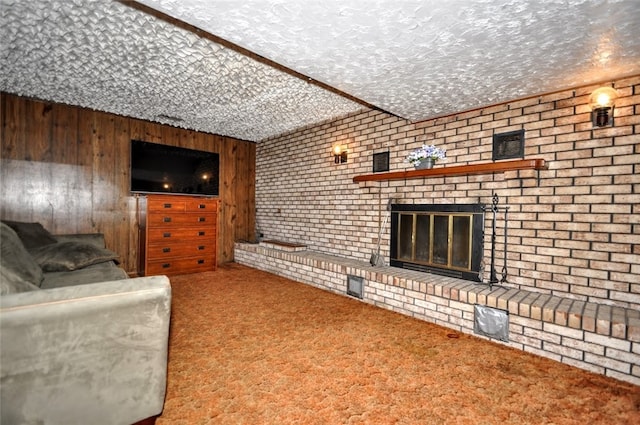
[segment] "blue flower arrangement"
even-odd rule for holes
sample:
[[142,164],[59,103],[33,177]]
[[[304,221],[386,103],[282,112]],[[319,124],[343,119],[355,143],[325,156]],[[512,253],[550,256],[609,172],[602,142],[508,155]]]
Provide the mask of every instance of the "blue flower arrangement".
[[446,150],[439,148],[434,145],[425,145],[415,150],[408,155],[405,161],[414,165],[414,166],[418,166],[422,161],[428,158],[432,159],[434,163],[437,161],[446,159]]

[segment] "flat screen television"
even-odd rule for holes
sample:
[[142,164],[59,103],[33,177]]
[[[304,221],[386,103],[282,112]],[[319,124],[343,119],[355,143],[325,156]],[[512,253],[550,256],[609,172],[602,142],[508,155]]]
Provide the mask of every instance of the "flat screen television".
[[130,190],[135,193],[156,193],[207,196],[219,196],[219,154],[215,153],[136,140],[131,140],[131,149]]

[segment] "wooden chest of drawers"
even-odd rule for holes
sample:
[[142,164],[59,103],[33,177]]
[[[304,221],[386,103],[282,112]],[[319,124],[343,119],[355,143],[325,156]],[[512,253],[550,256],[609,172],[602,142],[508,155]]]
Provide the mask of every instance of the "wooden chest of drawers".
[[148,195],[139,205],[141,236],[145,241],[140,244],[145,248],[140,263],[144,271],[144,275],[171,275],[192,273],[212,270],[216,270],[217,223],[218,199],[185,196],[157,195]]

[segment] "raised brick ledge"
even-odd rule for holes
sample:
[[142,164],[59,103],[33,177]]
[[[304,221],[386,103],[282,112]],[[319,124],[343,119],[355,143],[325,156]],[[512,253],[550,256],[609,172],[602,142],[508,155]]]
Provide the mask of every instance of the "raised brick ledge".
[[520,289],[494,285],[491,289],[486,285],[460,279],[393,267],[375,267],[366,262],[308,250],[291,252],[250,243],[235,243],[235,249],[251,252],[283,261],[343,274],[362,277],[368,281],[376,282],[469,304],[480,304],[508,311],[513,315],[629,341],[640,342],[640,311],[631,309],[571,299]]
[[276,249],[292,252],[303,251],[307,249],[306,245],[286,242],[282,241],[274,240],[269,240],[265,241],[261,241],[259,244],[266,247]]

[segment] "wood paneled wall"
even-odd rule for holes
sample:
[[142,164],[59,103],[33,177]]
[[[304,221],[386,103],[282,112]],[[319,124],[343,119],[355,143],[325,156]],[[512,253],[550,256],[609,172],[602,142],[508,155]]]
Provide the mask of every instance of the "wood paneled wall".
[[236,240],[255,240],[255,144],[231,138],[181,129],[169,126],[72,106],[40,101],[0,92],[2,129],[0,159],[0,219],[40,222],[53,233],[63,234],[70,233],[103,232],[108,248],[120,254],[123,268],[132,274],[136,271],[138,250],[137,197],[129,193],[130,139],[136,139],[219,153],[221,170],[218,251],[219,263],[233,261],[233,245]]

